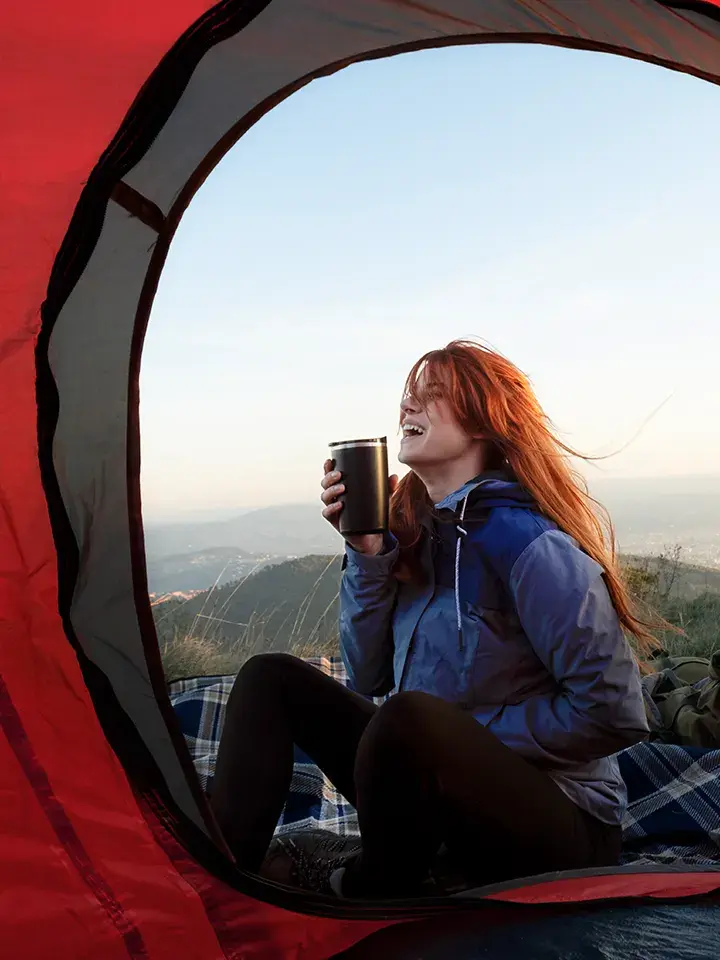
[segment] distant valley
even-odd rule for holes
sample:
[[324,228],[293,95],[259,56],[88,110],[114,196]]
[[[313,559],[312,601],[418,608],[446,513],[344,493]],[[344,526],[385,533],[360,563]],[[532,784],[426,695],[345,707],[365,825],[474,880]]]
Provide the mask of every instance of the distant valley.
[[[319,503],[273,506],[219,519],[192,522],[146,523],[145,534],[149,584],[152,593],[199,591],[239,579],[285,559],[316,555],[335,555],[342,551],[342,540],[321,517]],[[608,507],[614,522],[621,551],[628,554],[658,554],[680,543],[684,562],[720,569],[720,477],[684,477],[647,480],[595,479],[591,487],[593,494]]]
[[186,594],[207,589],[227,582],[239,580],[256,572],[268,563],[272,562],[272,558],[257,557],[236,547],[212,547],[210,548],[162,557],[150,558],[148,562],[149,591],[154,595],[173,593]]

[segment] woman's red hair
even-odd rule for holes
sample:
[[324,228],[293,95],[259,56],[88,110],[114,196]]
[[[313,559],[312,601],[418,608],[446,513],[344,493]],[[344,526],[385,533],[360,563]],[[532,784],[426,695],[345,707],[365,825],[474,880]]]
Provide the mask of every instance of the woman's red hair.
[[[643,656],[660,647],[650,628],[668,625],[658,618],[641,619],[628,591],[616,557],[614,531],[607,511],[589,495],[584,479],[570,466],[570,456],[586,459],[556,437],[551,424],[537,400],[528,378],[503,356],[473,341],[457,340],[442,349],[429,352],[414,365],[406,381],[405,392],[424,406],[430,399],[429,393],[440,396],[450,407],[459,425],[469,434],[487,437],[495,461],[488,468],[507,463],[517,480],[534,499],[539,510],[572,538],[603,568],[605,581],[620,622]],[[422,481],[411,471],[401,480],[391,500],[390,527],[401,544],[403,561],[398,576],[405,580],[417,567],[416,549],[421,535],[420,517],[431,505]]]

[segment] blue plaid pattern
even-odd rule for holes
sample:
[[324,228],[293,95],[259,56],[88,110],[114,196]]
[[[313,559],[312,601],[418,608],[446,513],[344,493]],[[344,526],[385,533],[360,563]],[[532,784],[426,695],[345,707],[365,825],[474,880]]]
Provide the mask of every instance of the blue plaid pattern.
[[[654,743],[641,743],[619,754],[621,773],[628,787],[629,803],[623,827],[625,845],[623,863],[673,864],[680,863],[720,867],[720,751]],[[203,788],[207,790],[212,779],[226,705],[234,680],[233,676],[193,678],[169,684],[169,693]],[[318,828],[346,836],[359,834],[355,810],[335,789],[308,757],[296,749],[294,773],[289,796],[276,830],[277,834]],[[342,683],[348,683],[344,667],[339,659],[318,658],[307,661]],[[649,710],[652,703],[647,686],[646,695]]]
[[[178,680],[169,684],[168,691],[202,786],[207,791],[212,781],[224,717],[224,709],[230,694],[235,676],[213,676]],[[307,829],[322,829],[346,836],[359,834],[355,809],[333,786],[311,760],[296,748],[294,770],[289,796],[276,828],[276,835]],[[343,663],[339,658],[308,658],[308,662],[343,684],[347,684],[347,677]]]
[[621,752],[618,757],[622,776],[628,788],[629,804],[623,823],[624,861],[663,864],[692,862],[697,865],[720,866],[720,750],[655,743],[645,743]]
[[225,709],[235,678],[234,676],[209,676],[174,681],[168,685],[169,696],[177,716],[202,786],[205,791],[214,773],[215,763],[221,735]]

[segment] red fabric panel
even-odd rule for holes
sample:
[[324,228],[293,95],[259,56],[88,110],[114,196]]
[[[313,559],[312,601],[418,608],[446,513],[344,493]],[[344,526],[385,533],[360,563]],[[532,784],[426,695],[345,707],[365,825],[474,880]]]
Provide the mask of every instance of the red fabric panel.
[[64,960],[97,960],[130,960],[116,929],[98,901],[92,897],[61,846],[4,736],[0,735],[0,789],[2,796],[2,809],[0,851],[2,870],[0,874],[0,925],[3,955],[25,957],[31,960],[55,956]]
[[142,936],[132,917],[127,913],[104,877],[90,859],[87,852],[62,806],[58,801],[43,769],[26,734],[22,720],[17,712],[4,682],[0,675],[0,724],[24,776],[33,791],[35,800],[40,806],[63,852],[70,859],[70,865],[87,888],[121,937],[130,960],[147,960],[147,949]]
[[[209,6],[208,0],[176,0],[171,4],[132,0],[97,3],[92,0],[42,1],[3,4],[0,25],[0,165],[0,638],[0,669],[34,758],[97,876],[102,877],[146,946],[149,960],[220,960],[222,954],[199,897],[178,876],[143,822],[123,771],[102,734],[74,655],[64,635],[57,612],[55,553],[37,466],[34,349],[39,310],[54,259],[86,177],[118,127],[142,83],[179,34]],[[129,958],[123,939],[87,883],[75,869],[17,759],[4,739],[0,745],[0,822],[3,835],[0,851],[2,953],[29,959]]]
[[[0,188],[0,384],[0,668],[36,767],[35,785],[47,783],[61,816],[69,822],[95,877],[103,878],[126,917],[138,931],[149,960],[220,960],[223,956],[200,895],[175,870],[143,821],[124,774],[101,731],[76,660],[62,630],[56,607],[57,586],[55,553],[37,464],[34,350],[41,304],[53,262],[88,174],[115,133],[141,85],[176,38],[211,5],[207,0],[176,0],[171,4],[147,1],[41,0],[32,4],[4,4],[0,34],[0,113],[3,117]],[[0,745],[0,821],[3,833],[0,855],[3,951],[30,960],[45,960],[51,954],[59,960],[127,960],[129,955],[120,933],[64,849],[16,756],[4,740]],[[266,943],[350,943],[379,925],[351,925],[302,917],[255,902],[235,893],[214,918],[233,931],[234,956],[249,956],[241,942],[246,938],[266,957]]]
[[211,875],[194,860],[165,828],[149,807],[143,805],[143,810],[157,840],[183,878],[199,893],[228,960],[324,960],[347,948],[389,924],[393,921],[337,920],[299,914],[250,899]]
[[[150,960],[214,960],[223,956],[205,914],[213,882],[185,863],[183,880],[156,842],[141,816],[122,770],[101,732],[74,656],[64,636],[57,613],[55,556],[37,464],[33,353],[40,308],[52,264],[87,176],[120,124],[138,89],[179,34],[212,5],[210,0],[39,0],[3,4],[0,25],[0,252],[0,667],[34,761],[49,785],[53,801],[70,824],[94,872],[104,879],[121,909],[138,930]],[[37,789],[33,789],[18,759],[17,744],[0,739],[0,822],[4,836],[0,849],[3,952],[30,960],[126,957],[126,945],[53,830]],[[211,912],[226,942],[248,936],[258,949],[271,928],[276,945],[304,943],[304,957],[322,956],[320,943],[348,943],[360,935],[361,925],[307,919],[232,896],[232,902],[220,899]]]
[[[142,807],[158,842],[168,855],[178,871],[200,894],[227,957],[231,960],[256,957],[271,960],[323,960],[363,939],[384,926],[411,921],[337,921],[303,916],[250,901],[200,867],[167,831],[149,807]],[[490,900],[531,906],[568,904],[624,898],[654,897],[672,900],[718,892],[720,897],[720,873],[667,873],[649,874],[619,874],[589,878],[567,878],[524,886],[485,898],[485,903]],[[508,923],[508,914],[485,912],[487,924]],[[472,905],[465,905],[464,910],[472,910]]]
[[[0,815],[4,836],[0,851],[0,919],[4,948],[9,954],[40,960],[52,955],[61,960],[100,956],[128,960],[177,960],[178,955],[199,960],[220,960],[223,956],[199,896],[180,877],[153,838],[106,742],[94,732],[95,715],[86,707],[85,722],[92,731],[92,739],[71,748],[69,740],[60,752],[69,771],[77,769],[78,791],[72,806],[62,804],[28,737],[24,722],[3,683],[0,687],[1,766]],[[64,717],[70,704],[60,696],[53,697],[51,685],[46,701],[35,708],[50,723],[53,710],[60,706]],[[20,900],[20,910],[6,892],[13,891]]]

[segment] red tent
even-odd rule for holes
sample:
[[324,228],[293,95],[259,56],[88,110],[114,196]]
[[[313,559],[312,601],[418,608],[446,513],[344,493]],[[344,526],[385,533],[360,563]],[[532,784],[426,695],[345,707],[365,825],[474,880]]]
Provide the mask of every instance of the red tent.
[[[221,0],[126,0],[122,3],[38,0],[3,5],[0,39],[1,111],[0,510],[0,824],[0,931],[3,956],[65,960],[275,957],[321,958],[333,955],[391,921],[420,916],[418,906],[348,908],[286,893],[237,872],[224,854],[167,697],[147,593],[139,492],[138,370],[143,337],[155,289],[174,230],[194,193],[222,156],[258,118],[303,85],[352,63],[408,51],[462,43],[531,42],[617,53],[720,82],[720,0]],[[720,889],[720,873],[677,869],[566,878],[494,892],[494,907],[480,894],[474,912],[488,928],[510,916],[496,902],[545,903],[636,897],[682,899]]]

